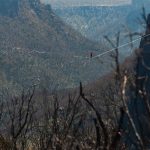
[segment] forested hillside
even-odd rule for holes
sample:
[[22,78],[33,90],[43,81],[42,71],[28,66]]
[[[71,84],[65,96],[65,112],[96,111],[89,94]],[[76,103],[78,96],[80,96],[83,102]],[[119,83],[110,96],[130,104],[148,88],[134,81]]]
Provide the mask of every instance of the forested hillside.
[[[84,67],[85,62],[81,60],[76,58],[75,56],[79,56],[88,57],[90,52],[94,50],[98,50],[103,51],[104,46],[99,43],[93,42],[84,37],[79,33],[63,22],[52,10],[50,5],[41,4],[39,0],[0,0],[0,46],[1,82],[5,87],[13,85],[17,89],[23,87],[31,86],[33,84],[40,84],[43,82],[56,86],[60,88],[66,88],[75,86],[81,80],[85,79],[86,75],[86,82],[94,78],[99,76],[96,71],[97,69],[99,74],[103,74],[106,70],[101,71],[101,70],[97,68],[101,67],[95,62],[89,63],[88,67]],[[92,74],[94,68],[97,73]],[[95,65],[95,68],[91,67]],[[88,62],[86,59],[86,63]]]

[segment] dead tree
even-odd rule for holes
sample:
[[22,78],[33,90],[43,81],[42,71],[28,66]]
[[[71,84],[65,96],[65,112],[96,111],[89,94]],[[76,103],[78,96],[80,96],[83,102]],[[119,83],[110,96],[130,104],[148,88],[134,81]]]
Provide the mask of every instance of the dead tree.
[[21,95],[19,96],[12,97],[10,100],[7,100],[6,105],[6,113],[8,114],[6,124],[7,128],[9,137],[10,135],[10,139],[12,142],[12,149],[15,150],[20,149],[24,150],[26,147],[27,146],[26,143],[31,131],[32,122],[34,110],[33,105],[33,101],[34,91],[35,89],[31,90],[29,90],[26,92],[23,91]]

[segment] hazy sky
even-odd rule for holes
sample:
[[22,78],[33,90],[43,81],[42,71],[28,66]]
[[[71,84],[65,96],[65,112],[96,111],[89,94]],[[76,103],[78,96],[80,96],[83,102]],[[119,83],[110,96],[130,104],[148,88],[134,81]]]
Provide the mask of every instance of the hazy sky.
[[120,5],[131,4],[132,2],[132,0],[41,0],[42,2],[46,2],[50,3],[53,7],[63,7],[78,6],[105,6]]

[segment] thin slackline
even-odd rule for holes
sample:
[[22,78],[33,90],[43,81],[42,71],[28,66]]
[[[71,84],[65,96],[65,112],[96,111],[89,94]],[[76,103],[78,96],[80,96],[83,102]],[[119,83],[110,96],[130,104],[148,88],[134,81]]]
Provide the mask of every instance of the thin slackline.
[[[146,34],[148,35],[145,35],[134,40],[130,42],[124,44],[112,49],[106,51],[97,55],[92,57],[91,59],[94,59],[102,56],[106,54],[116,50],[117,49],[122,48],[130,44],[135,43],[135,42],[140,40],[146,37],[150,36],[150,34]],[[85,58],[91,58],[89,57],[75,56],[74,57],[83,58],[87,59]]]

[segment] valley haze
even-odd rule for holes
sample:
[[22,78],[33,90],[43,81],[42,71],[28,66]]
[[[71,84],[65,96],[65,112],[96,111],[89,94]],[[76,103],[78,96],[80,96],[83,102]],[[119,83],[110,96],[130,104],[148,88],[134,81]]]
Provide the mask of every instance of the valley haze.
[[115,6],[126,5],[130,5],[132,4],[132,0],[41,0],[41,2],[48,3],[49,3],[53,6],[51,7],[72,7],[87,6]]

